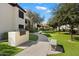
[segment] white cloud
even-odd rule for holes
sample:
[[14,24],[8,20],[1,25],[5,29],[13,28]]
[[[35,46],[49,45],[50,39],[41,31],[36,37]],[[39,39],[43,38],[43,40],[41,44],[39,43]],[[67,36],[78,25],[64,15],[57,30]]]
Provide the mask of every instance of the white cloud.
[[36,9],[41,10],[47,10],[47,8],[42,6],[36,6]]
[[50,13],[51,11],[52,10],[47,10],[46,13]]

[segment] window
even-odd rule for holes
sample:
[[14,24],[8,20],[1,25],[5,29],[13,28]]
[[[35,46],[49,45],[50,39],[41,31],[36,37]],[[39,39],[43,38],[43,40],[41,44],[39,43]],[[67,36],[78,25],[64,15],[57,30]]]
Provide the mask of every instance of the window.
[[25,19],[25,23],[27,24],[27,19]]
[[19,25],[20,35],[25,35],[26,33],[26,31],[24,29],[24,25],[19,24],[21,25]]
[[19,29],[24,29],[24,25],[19,25]]
[[23,12],[19,10],[19,17],[23,19],[24,19],[24,13]]
[[25,35],[26,33],[26,31],[20,31],[20,35]]

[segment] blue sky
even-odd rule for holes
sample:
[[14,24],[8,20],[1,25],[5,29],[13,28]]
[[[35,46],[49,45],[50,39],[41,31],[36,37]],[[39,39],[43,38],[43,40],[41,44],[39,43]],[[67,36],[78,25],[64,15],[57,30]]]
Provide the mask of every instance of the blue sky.
[[45,21],[43,22],[47,22],[48,20],[51,16],[51,11],[56,9],[58,5],[59,4],[53,3],[20,3],[19,5],[24,9],[30,9],[30,10],[38,13],[38,15],[39,13],[41,17],[45,17]]

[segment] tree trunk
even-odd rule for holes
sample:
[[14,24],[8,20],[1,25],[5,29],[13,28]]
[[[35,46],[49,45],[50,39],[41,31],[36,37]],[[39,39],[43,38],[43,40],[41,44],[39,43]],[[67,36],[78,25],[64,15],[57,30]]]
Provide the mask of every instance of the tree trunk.
[[59,33],[61,30],[60,29],[60,25],[59,28]]
[[60,28],[60,23],[58,23],[58,31],[60,32],[61,31]]
[[71,40],[74,41],[73,34],[71,32]]
[[71,40],[74,41],[73,32],[73,25],[69,26],[72,28],[70,30]]

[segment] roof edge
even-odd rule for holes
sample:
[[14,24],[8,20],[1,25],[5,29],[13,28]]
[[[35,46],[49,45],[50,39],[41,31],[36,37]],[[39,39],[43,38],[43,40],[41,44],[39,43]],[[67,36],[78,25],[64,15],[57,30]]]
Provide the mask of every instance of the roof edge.
[[19,8],[26,13],[26,11],[17,3],[7,3],[14,7],[18,7]]

